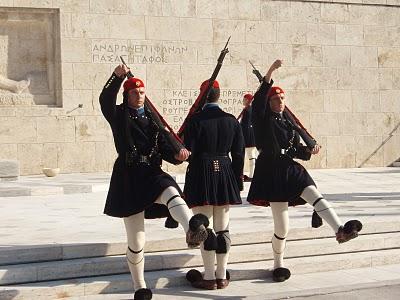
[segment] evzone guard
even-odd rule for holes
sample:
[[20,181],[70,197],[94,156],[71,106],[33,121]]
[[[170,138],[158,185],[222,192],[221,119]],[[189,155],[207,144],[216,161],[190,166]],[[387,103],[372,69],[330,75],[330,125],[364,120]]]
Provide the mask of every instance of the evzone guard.
[[[192,269],[185,276],[194,287],[204,289],[222,289],[228,286],[230,278],[227,265],[231,241],[229,231],[229,206],[233,204],[241,204],[240,191],[243,187],[242,179],[244,152],[243,136],[238,122],[235,117],[223,111],[218,104],[220,93],[219,83],[216,79],[228,50],[229,37],[217,60],[217,64],[210,78],[201,84],[199,95],[193,104],[179,131],[178,135],[184,138],[184,142],[188,149],[192,152],[186,174],[184,193],[185,200],[194,212],[206,215],[212,224],[213,229],[208,229],[208,237],[201,245],[201,252],[205,271],[203,276],[199,271]],[[218,264],[215,269],[215,260]]]
[[192,152],[187,170],[184,190],[185,200],[190,208],[196,213],[205,214],[210,221],[208,238],[200,245],[204,268],[204,275],[193,268],[187,273],[186,277],[193,287],[204,289],[222,289],[228,286],[230,278],[227,266],[231,241],[229,229],[229,215],[230,205],[242,204],[240,192],[243,188],[242,176],[244,160],[244,144],[242,132],[239,124],[234,116],[223,111],[219,106],[220,87],[216,80],[212,83],[208,80],[203,82],[200,88],[201,93],[211,84],[210,92],[202,109],[191,117],[184,131],[184,142],[187,148]]
[[[125,65],[118,65],[104,87],[100,95],[101,111],[111,127],[118,156],[114,165],[107,198],[104,213],[110,216],[123,218],[127,235],[128,246],[126,255],[135,291],[134,300],[145,300],[152,299],[152,291],[147,288],[144,276],[144,252],[145,240],[144,219],[170,216],[181,224],[186,233],[186,242],[190,248],[196,247],[207,238],[208,219],[202,214],[194,215],[182,198],[182,192],[173,178],[160,168],[162,159],[177,165],[189,157],[189,151],[182,147],[177,149],[171,142],[170,136],[158,122],[159,118],[149,105],[145,92],[145,86],[143,81],[133,76]],[[123,82],[123,104],[116,105],[117,95]]]
[[[357,237],[359,232],[362,228],[361,222],[357,220],[351,220],[343,224],[328,201],[324,198],[318,190],[315,183],[305,168],[293,159],[308,160],[319,152],[320,146],[308,136],[285,106],[285,94],[283,89],[277,86],[273,86],[272,73],[282,65],[282,60],[276,60],[271,66],[263,78],[261,85],[255,94],[252,105],[253,109],[252,120],[255,136],[256,145],[260,153],[257,159],[255,171],[247,199],[250,204],[271,207],[274,223],[274,234],[272,238],[272,246],[274,261],[273,280],[279,282],[287,280],[291,274],[289,269],[285,268],[283,260],[286,241],[289,230],[288,206],[301,205],[308,203],[312,205],[317,215],[313,214],[313,222],[318,223],[318,216],[325,220],[334,231],[337,242],[343,243]],[[300,134],[309,146],[305,146],[300,143]],[[312,224],[317,227],[321,224]]]

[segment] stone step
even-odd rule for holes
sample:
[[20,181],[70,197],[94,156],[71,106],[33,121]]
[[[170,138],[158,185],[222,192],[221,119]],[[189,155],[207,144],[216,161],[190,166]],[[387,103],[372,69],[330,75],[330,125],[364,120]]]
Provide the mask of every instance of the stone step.
[[23,185],[21,186],[8,184],[8,186],[3,186],[0,190],[0,197],[9,197],[32,196],[36,196],[57,195],[64,194],[91,193],[103,191],[107,191],[110,184],[66,184],[42,186],[31,186]]
[[[108,191],[110,178],[111,174],[101,174],[96,178],[92,178],[83,182],[79,182],[78,177],[71,177],[73,180],[68,180],[68,176],[73,174],[62,174],[56,177],[46,178],[44,180],[43,175],[22,176],[18,181],[19,171],[19,164],[18,167],[18,173],[15,169],[13,161],[4,161],[0,160],[0,182],[5,181],[0,188],[0,197],[41,196],[67,194],[76,194],[87,193],[104,192]],[[185,178],[185,174],[173,174],[171,175],[177,183],[183,187]]]
[[[96,257],[120,255],[125,254],[127,246],[125,242],[119,243],[56,244],[31,246],[4,246],[0,248],[0,266],[25,263],[51,261]],[[309,227],[305,228],[291,228],[287,241],[333,237],[332,229],[327,226],[323,226],[315,230]],[[182,234],[182,238],[178,238],[161,240],[150,240],[146,241],[145,252],[157,252],[188,249]],[[261,231],[245,233],[232,234],[233,245],[240,245],[256,243],[269,243],[273,234],[272,230]],[[391,221],[393,222],[381,222],[367,223],[363,225],[362,235],[380,233],[400,232],[400,222]],[[261,227],[260,230],[265,230]]]
[[[12,265],[5,265],[0,268],[0,285],[15,284],[30,282],[36,282],[102,275],[120,274],[128,272],[125,255],[118,255],[114,256],[108,256],[47,262]],[[286,249],[286,257],[297,257],[366,251],[400,248],[400,232],[394,233],[387,233],[363,235],[351,242],[339,245],[334,238],[327,238],[304,240],[296,240],[288,241]],[[200,252],[197,248],[181,250],[146,253],[145,270],[148,271],[174,269],[199,266],[202,264]],[[272,254],[270,242],[264,243],[238,245],[231,247],[230,258],[231,263],[258,261],[272,259]]]
[[[77,279],[43,282],[0,287],[0,299],[4,300],[33,299],[41,300],[44,299],[57,299],[67,297],[76,297],[88,295],[125,292],[132,292],[133,288],[129,274],[122,274],[118,275],[90,277]],[[333,255],[325,255],[288,258],[285,260],[286,266],[290,269],[293,274],[299,274],[367,267],[374,267],[389,264],[395,264],[400,262],[400,249],[387,249],[387,250],[346,253]],[[240,263],[230,263],[228,266],[231,276],[231,280],[244,280],[270,278],[272,273],[270,269],[273,264],[272,260],[263,260],[263,261]],[[153,289],[177,286],[188,285],[184,276],[190,268],[169,270],[145,272],[146,282],[149,288]]]
[[[79,182],[76,177],[72,180],[68,180],[68,174],[62,174],[56,177],[48,178],[44,179],[42,175],[24,176],[17,180],[19,174],[13,177],[7,175],[6,177],[4,169],[9,169],[9,163],[4,164],[3,173],[2,175],[2,163],[0,159],[0,181],[8,181],[3,183],[0,188],[0,197],[10,197],[33,196],[59,195],[62,194],[78,194],[85,193],[106,192],[109,188],[110,174],[108,175],[101,174],[98,178],[92,178],[83,182]],[[171,176],[183,187],[185,176],[184,174],[176,174]],[[15,174],[14,170],[11,174]]]

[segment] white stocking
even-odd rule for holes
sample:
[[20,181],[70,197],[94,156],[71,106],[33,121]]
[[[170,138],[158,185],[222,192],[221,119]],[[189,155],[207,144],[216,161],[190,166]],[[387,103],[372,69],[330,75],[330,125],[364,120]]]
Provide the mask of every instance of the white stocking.
[[[200,248],[203,261],[204,269],[204,279],[207,280],[212,280],[216,279],[215,274],[215,258],[216,254],[215,250],[210,250],[212,251],[206,250],[204,248],[204,244],[202,241]],[[208,205],[206,206],[201,206],[195,207],[191,210],[196,214],[200,213],[203,214],[208,218],[210,223],[209,227],[212,228],[213,224],[213,206]]]
[[248,157],[249,161],[249,177],[252,178],[254,174],[255,167],[257,155],[257,151],[256,147],[247,147],[249,148],[245,148],[246,152],[246,156]]
[[144,250],[143,250],[145,243],[144,220],[144,212],[143,212],[124,218],[124,222],[127,234],[128,247],[127,252],[127,259],[135,290],[146,288],[146,284],[144,278]]
[[312,185],[305,188],[302,193],[300,197],[313,206],[318,215],[329,224],[336,234],[338,230],[342,223],[334,210],[328,201],[324,199],[320,192],[319,192],[315,186]]
[[180,196],[178,192],[175,187],[170,186],[162,192],[156,202],[166,205],[171,215],[176,221],[180,223],[187,233],[189,229],[189,222],[193,214],[188,207],[186,203]]
[[[229,238],[230,243],[229,228],[229,204],[224,206],[214,206],[213,212],[214,212],[214,224],[213,228],[218,237],[218,233],[222,231],[226,238]],[[226,279],[226,274],[227,266],[229,255],[229,251],[226,253],[216,254],[217,265],[216,272],[216,279]]]
[[283,267],[283,262],[284,252],[286,244],[286,239],[289,229],[288,202],[270,202],[273,217],[274,225],[274,235],[272,238],[272,245],[274,260],[274,269],[279,267]]

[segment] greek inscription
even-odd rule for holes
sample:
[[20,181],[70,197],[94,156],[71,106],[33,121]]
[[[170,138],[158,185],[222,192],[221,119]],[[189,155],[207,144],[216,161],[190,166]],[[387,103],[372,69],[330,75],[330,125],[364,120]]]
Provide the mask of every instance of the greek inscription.
[[[197,98],[199,91],[197,90],[171,90],[166,97],[160,104],[160,111],[170,125],[175,131],[179,129],[184,119],[188,113],[191,107]],[[244,95],[250,91],[236,90],[221,90],[221,97],[219,101],[220,107],[225,111],[237,117],[243,109],[242,100]]]
[[116,42],[100,41],[94,41],[92,45],[92,61],[96,63],[120,63],[119,57],[122,56],[127,63],[134,64],[163,64],[168,63],[168,57],[175,61],[180,59],[183,54],[189,51],[188,46],[175,45],[171,45],[171,41],[167,43],[143,44],[139,42],[128,42],[128,45],[121,41],[120,43]]

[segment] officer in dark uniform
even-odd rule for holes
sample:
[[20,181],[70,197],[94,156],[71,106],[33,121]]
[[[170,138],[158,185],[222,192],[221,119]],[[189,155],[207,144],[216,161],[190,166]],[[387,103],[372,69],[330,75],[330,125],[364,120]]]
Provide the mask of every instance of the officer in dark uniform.
[[144,217],[164,217],[169,214],[182,225],[186,233],[186,241],[190,247],[197,246],[207,238],[207,231],[208,219],[203,215],[194,216],[181,197],[182,193],[178,185],[171,176],[162,171],[161,164],[163,159],[174,164],[178,164],[187,159],[190,153],[185,148],[176,153],[167,141],[165,134],[153,120],[152,112],[145,107],[145,90],[143,81],[137,78],[130,78],[124,82],[123,103],[116,106],[117,95],[129,69],[124,65],[118,65],[111,77],[107,82],[100,95],[101,111],[111,127],[118,156],[114,165],[104,213],[114,217],[120,217],[124,219],[128,242],[127,257],[129,268],[132,276],[135,292],[134,299],[152,299],[152,291],[146,287],[144,276],[144,257],[143,250],[145,242],[144,227]]
[[[194,287],[205,289],[225,288],[229,283],[229,277],[226,270],[230,245],[229,226],[229,206],[242,203],[239,191],[243,188],[242,175],[244,159],[244,144],[242,132],[239,124],[235,117],[225,112],[219,107],[218,102],[220,91],[218,82],[214,81],[207,102],[201,111],[191,117],[184,132],[184,142],[187,148],[192,152],[187,170],[184,190],[185,200],[190,208],[196,213],[201,213],[207,216],[213,225],[214,233],[210,228],[208,238],[201,246],[201,252],[205,270],[204,277],[196,270],[188,271],[187,278]],[[201,86],[200,91],[206,89],[209,83],[205,81]],[[215,256],[218,264],[215,270]]]
[[340,244],[358,236],[362,226],[361,222],[357,220],[352,220],[343,225],[328,201],[324,199],[317,189],[313,180],[305,168],[293,159],[309,160],[312,154],[317,154],[321,148],[318,144],[311,150],[300,143],[299,135],[296,129],[298,124],[292,124],[285,108],[285,94],[282,88],[272,86],[273,82],[271,78],[273,71],[279,68],[282,64],[282,60],[277,60],[272,65],[265,76],[263,82],[254,97],[253,105],[253,116],[252,121],[255,133],[256,145],[260,152],[256,164],[255,172],[247,199],[251,204],[263,206],[271,206],[274,223],[274,235],[272,239],[272,245],[274,257],[274,263],[273,280],[278,281],[287,280],[290,276],[290,271],[282,265],[286,239],[289,229],[288,206],[300,205],[307,203],[311,204],[320,217],[330,225],[336,234],[336,239]]
[[246,155],[249,161],[249,176],[243,174],[244,182],[250,182],[254,174],[255,163],[257,156],[257,150],[255,144],[255,140],[253,128],[251,118],[252,120],[252,108],[251,104],[253,100],[253,95],[248,93],[243,96],[243,103],[244,107],[239,117],[245,143],[245,149]]

